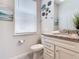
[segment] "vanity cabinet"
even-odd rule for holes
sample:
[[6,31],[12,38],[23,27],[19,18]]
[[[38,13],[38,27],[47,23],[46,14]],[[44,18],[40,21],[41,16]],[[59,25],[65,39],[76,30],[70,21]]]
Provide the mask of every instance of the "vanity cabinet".
[[44,59],[79,59],[79,52],[75,51],[74,49],[76,48],[74,43],[73,42],[69,42],[64,40],[59,40],[61,39],[51,37],[43,36],[42,37],[42,43],[44,46],[44,51],[43,56],[44,54]]

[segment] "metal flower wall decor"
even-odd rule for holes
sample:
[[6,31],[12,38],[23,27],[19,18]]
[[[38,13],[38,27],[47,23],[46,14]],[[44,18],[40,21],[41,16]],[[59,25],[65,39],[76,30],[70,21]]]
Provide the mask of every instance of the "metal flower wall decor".
[[44,4],[41,6],[42,16],[46,18],[44,19],[47,19],[49,13],[51,13],[50,7],[52,3],[52,1],[49,1],[45,4]]
[[13,13],[12,12],[8,10],[0,9],[0,21],[13,21]]

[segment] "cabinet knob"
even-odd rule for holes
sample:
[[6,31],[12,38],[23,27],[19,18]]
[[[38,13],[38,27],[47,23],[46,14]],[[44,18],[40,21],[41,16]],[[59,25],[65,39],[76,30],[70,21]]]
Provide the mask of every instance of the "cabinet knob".
[[59,52],[59,50],[56,50],[56,52]]

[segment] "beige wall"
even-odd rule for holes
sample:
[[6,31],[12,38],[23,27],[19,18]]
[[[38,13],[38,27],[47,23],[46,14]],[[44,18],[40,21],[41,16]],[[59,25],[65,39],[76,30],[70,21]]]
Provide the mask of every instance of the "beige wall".
[[[39,33],[40,35],[40,28],[39,30],[40,26],[39,24],[40,20],[40,16],[38,16],[38,33],[33,35],[17,36],[14,36],[14,22],[4,21],[0,21],[0,59],[10,59],[10,58],[20,54],[23,53],[30,51],[29,49],[31,45],[37,43],[38,39],[40,39]],[[13,1],[15,0],[0,0],[0,6],[1,6],[5,7],[13,11]],[[25,40],[25,43],[24,44],[19,46],[17,43],[19,40]],[[38,13],[37,15],[38,15],[41,13],[39,12]],[[40,10],[38,8],[38,12]],[[40,6],[37,7],[40,8]]]

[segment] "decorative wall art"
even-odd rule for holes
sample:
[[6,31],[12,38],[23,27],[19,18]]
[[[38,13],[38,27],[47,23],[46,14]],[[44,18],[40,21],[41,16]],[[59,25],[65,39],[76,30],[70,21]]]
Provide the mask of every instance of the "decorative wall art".
[[51,10],[49,10],[49,13],[51,13]]
[[43,12],[46,8],[46,4],[44,4],[41,9],[42,9]]
[[48,14],[49,13],[46,13],[46,17]]
[[0,21],[13,21],[13,13],[9,10],[4,9],[0,9]]
[[44,18],[47,19],[47,17]]
[[47,2],[47,4],[43,4],[41,8],[43,18],[44,16],[45,18],[46,20],[49,14],[50,13],[51,13],[50,7],[52,3],[52,1],[48,1],[50,2]]
[[52,1],[49,1],[48,4],[49,7],[52,3]]
[[49,8],[47,8],[46,11],[49,11]]
[[43,11],[42,16],[45,16],[45,12],[44,13]]

